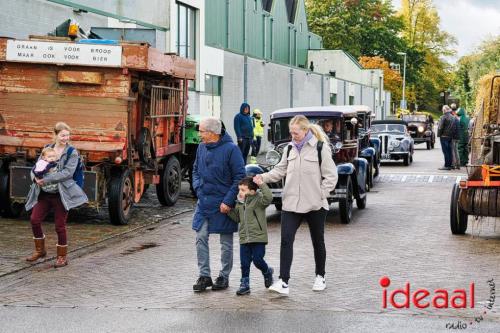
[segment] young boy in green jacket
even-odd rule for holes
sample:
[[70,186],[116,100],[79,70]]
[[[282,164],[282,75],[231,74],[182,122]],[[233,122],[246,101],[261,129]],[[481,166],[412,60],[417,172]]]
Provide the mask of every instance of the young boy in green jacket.
[[235,208],[231,210],[228,214],[231,219],[240,224],[239,228],[240,248],[240,256],[242,275],[240,287],[236,294],[241,295],[250,294],[250,289],[249,280],[250,266],[253,260],[254,265],[263,273],[265,286],[267,288],[273,284],[273,268],[269,267],[264,259],[265,251],[265,247],[268,241],[267,228],[267,221],[265,211],[266,207],[270,205],[272,201],[272,193],[266,184],[261,181],[257,184],[253,181],[252,177],[245,177],[239,183],[239,190],[238,199]]

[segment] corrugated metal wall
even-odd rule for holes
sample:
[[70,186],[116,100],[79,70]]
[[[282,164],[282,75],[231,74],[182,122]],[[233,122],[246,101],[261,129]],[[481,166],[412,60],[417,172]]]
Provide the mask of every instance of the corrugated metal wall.
[[294,66],[298,65],[306,67],[308,48],[321,49],[322,41],[320,37],[308,31],[305,9],[304,0],[297,0],[297,8],[294,23],[289,23],[285,0],[274,0],[270,14],[263,10],[261,0],[257,0],[256,4],[254,0],[209,0],[209,6],[206,0],[205,21],[205,45],[221,48],[259,58],[271,60],[277,62]]

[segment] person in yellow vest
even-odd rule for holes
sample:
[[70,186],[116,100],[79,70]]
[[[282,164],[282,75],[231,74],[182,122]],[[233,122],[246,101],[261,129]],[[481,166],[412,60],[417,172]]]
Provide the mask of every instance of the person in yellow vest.
[[253,113],[252,122],[254,129],[254,137],[251,154],[250,161],[250,163],[255,163],[257,162],[256,158],[259,153],[261,145],[262,138],[264,133],[264,127],[265,125],[262,119],[262,112],[258,109],[254,109]]

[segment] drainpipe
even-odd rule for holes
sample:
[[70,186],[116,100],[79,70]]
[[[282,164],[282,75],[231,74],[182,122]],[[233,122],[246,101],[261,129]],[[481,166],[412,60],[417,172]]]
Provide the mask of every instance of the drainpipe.
[[230,0],[226,0],[226,48],[230,49],[230,31],[229,26],[230,22],[229,18],[230,8]]
[[247,7],[247,0],[244,0],[243,7],[243,53],[246,54],[247,50],[247,30],[246,32],[247,27],[246,23]]
[[290,69],[290,101],[290,108],[294,107],[293,106],[293,88],[294,74],[293,69]]
[[243,81],[244,86],[243,88],[244,98],[243,98],[245,102],[247,102],[248,94],[248,58],[245,54],[244,59],[244,79],[243,77],[244,83]]
[[321,106],[324,106],[324,77],[321,73],[320,77],[321,83]]

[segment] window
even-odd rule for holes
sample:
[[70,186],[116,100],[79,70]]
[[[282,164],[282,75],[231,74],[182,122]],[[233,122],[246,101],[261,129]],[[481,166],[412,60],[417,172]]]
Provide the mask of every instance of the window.
[[208,74],[206,74],[205,77],[205,88],[204,93],[214,96],[221,96],[222,88],[222,77]]
[[180,3],[176,3],[177,9],[177,21],[178,25],[177,28],[177,54],[182,57],[190,58],[191,59],[195,59],[196,45],[196,9],[193,8]]
[[354,105],[354,96],[349,96],[349,105]]
[[336,105],[337,103],[337,94],[333,93],[331,93],[330,96],[330,104],[332,105]]

